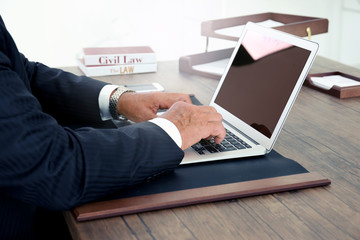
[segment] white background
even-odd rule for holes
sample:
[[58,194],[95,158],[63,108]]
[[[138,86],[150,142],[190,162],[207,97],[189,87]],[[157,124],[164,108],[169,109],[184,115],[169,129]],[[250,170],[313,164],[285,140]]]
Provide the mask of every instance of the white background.
[[[203,52],[205,48],[205,38],[200,35],[201,21],[267,12],[275,12],[325,18],[329,19],[329,33],[313,36],[312,40],[320,43],[320,55],[348,64],[360,67],[360,49],[358,45],[360,41],[359,25],[360,19],[360,0],[304,0],[300,1],[280,0],[101,0],[60,0],[56,1],[46,0],[0,0],[0,13],[8,29],[17,43],[19,50],[27,56],[29,60],[42,62],[51,67],[76,66],[76,56],[83,47],[96,46],[125,46],[148,45],[152,47],[156,53],[159,61],[168,60],[178,60],[180,56]],[[211,39],[209,51],[233,46],[235,42]]]

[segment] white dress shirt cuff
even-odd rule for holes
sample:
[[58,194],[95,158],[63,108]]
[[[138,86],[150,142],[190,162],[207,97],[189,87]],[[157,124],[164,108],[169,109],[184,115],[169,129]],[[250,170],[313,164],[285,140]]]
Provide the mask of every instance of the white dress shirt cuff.
[[178,146],[180,149],[182,145],[182,140],[181,135],[179,131],[175,125],[170,121],[164,118],[158,118],[160,117],[149,120],[149,122],[151,122],[157,125],[163,129],[173,140]]
[[100,112],[101,119],[104,121],[106,120],[113,119],[110,113],[109,106],[109,101],[111,93],[119,86],[116,85],[106,85],[101,89],[98,100]]

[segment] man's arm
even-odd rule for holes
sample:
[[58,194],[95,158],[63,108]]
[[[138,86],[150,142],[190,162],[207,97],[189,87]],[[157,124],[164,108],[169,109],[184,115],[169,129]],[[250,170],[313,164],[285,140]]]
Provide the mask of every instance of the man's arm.
[[[183,153],[161,128],[152,123],[146,122],[118,129],[104,129],[82,128],[74,130],[60,126],[53,116],[43,112],[40,103],[28,89],[17,73],[12,70],[10,61],[5,55],[0,54],[0,145],[0,193],[38,206],[53,209],[68,209],[77,205],[100,198],[131,185],[142,182],[148,177],[163,171],[175,168],[180,162],[183,157]],[[72,75],[67,75],[66,81],[72,82],[65,85],[77,85],[79,78]],[[38,87],[43,88],[53,84],[45,82],[33,84],[33,92]],[[65,74],[47,69],[47,74],[54,73]],[[73,106],[70,104],[59,103],[63,106]],[[43,75],[36,71],[38,77]],[[95,97],[96,106],[98,109],[97,100]],[[60,112],[66,112],[65,107]],[[79,115],[75,111],[72,115]],[[61,85],[61,81],[56,82]]]

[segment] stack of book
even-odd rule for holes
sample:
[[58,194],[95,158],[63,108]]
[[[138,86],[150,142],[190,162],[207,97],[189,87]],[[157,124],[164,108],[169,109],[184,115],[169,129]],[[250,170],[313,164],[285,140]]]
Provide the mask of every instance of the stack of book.
[[81,57],[82,58],[78,58],[78,66],[83,73],[87,76],[94,76],[117,75],[141,73],[150,72],[157,72],[157,64],[156,55],[150,47],[146,46],[135,46],[133,47],[95,47],[83,48],[83,53]]

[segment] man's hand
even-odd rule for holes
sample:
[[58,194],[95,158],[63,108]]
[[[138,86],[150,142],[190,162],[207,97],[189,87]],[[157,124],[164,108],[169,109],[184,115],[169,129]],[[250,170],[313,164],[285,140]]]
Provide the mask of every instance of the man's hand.
[[181,135],[182,139],[182,144],[181,149],[185,150],[187,148],[198,142],[203,138],[208,139],[214,137],[215,142],[218,144],[225,138],[226,133],[224,128],[222,124],[222,117],[213,107],[207,106],[197,106],[183,102],[177,102],[166,112],[159,117],[167,119],[176,125]]
[[122,94],[119,100],[117,108],[118,113],[122,114],[128,119],[135,122],[140,122],[149,120],[157,117],[157,111],[160,109],[167,109],[171,107],[174,103],[179,101],[188,103],[192,103],[188,94],[172,93],[156,92],[144,93],[139,93],[127,92]]

